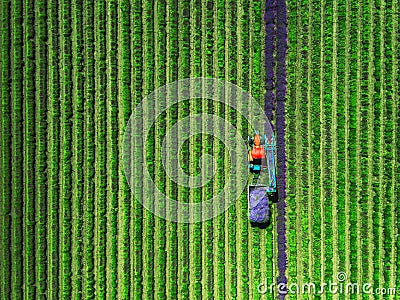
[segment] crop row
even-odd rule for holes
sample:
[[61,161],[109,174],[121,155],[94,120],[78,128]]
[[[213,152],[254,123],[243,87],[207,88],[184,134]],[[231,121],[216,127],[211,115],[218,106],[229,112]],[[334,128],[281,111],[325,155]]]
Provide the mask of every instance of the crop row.
[[[35,242],[39,242],[35,240],[35,199],[35,153],[35,137],[36,133],[35,118],[35,101],[36,83],[35,79],[36,67],[35,61],[36,57],[35,44],[35,34],[34,27],[25,26],[23,42],[25,46],[24,57],[25,62],[24,75],[24,97],[25,102],[22,107],[24,123],[23,129],[24,134],[23,149],[24,154],[23,165],[24,173],[21,169],[23,176],[23,197],[21,202],[23,206],[23,229],[24,227],[23,240],[19,242],[24,245],[26,255],[23,260],[24,274],[23,280],[25,293],[29,297],[35,297],[36,290],[34,285],[36,280],[35,267]],[[24,8],[26,17],[22,20],[27,24],[31,24],[35,22],[34,6],[34,2],[27,2]]]
[[[178,79],[178,54],[180,50],[178,42],[179,33],[178,28],[178,12],[176,9],[178,6],[178,1],[172,0],[167,2],[167,31],[168,37],[166,51],[167,49],[167,82],[172,82]],[[167,277],[169,281],[167,284],[167,298],[178,298],[178,288],[179,284],[178,279],[178,238],[177,231],[178,225],[173,222],[168,223],[169,230],[167,230],[170,236],[167,242],[167,249],[168,253],[167,264]],[[178,118],[177,111],[170,109],[167,113],[167,128],[176,122],[177,118]],[[167,195],[173,199],[177,199],[177,186],[172,184],[167,185]],[[167,156],[172,163],[177,163],[175,155],[171,153],[170,157]],[[170,142],[168,140],[166,145],[168,148]],[[171,206],[169,209],[172,210]]]
[[[142,8],[141,1],[134,1],[132,4],[132,57],[132,108],[136,107],[140,102],[142,98],[143,67],[142,22]],[[133,221],[132,228],[132,237],[133,250],[132,261],[133,259],[131,274],[131,283],[133,287],[134,294],[132,296],[136,299],[140,299],[143,292],[142,281],[143,272],[142,263],[143,252],[142,249],[143,245],[142,241],[143,225],[142,227],[143,212],[143,208],[138,199],[134,198],[131,212],[131,216]],[[141,150],[140,145],[137,145],[137,139],[134,139],[132,152],[140,158],[141,156]],[[139,180],[142,176],[141,172],[133,174],[132,180]],[[142,194],[142,191],[137,189],[132,193],[136,195]],[[137,122],[142,120],[132,121],[132,126],[138,126]],[[139,158],[136,156],[135,161]]]
[[[155,87],[155,57],[154,22],[154,4],[151,0],[142,4],[143,32],[144,45],[143,46],[143,92],[142,97],[151,93]],[[154,230],[155,226],[155,216],[150,212],[146,210],[143,214],[143,231],[142,235],[143,243],[142,247],[143,251],[143,295],[148,299],[154,299],[154,290],[155,275],[154,264],[155,266],[154,255],[155,246],[154,244],[156,235]],[[144,155],[143,174],[146,167],[151,177],[154,178],[155,172],[154,156],[155,146],[155,132],[152,130],[148,137],[148,142]],[[154,112],[154,106],[145,107],[143,118],[143,122],[149,124],[153,120]],[[143,191],[143,197],[154,197],[154,190],[144,182]]]
[[[350,21],[357,17],[357,6],[352,2],[346,2],[348,8],[346,16],[346,30],[351,33],[347,35],[346,48],[349,50],[346,61],[347,64],[346,69],[347,80],[345,82],[345,86],[347,90],[347,114],[347,141],[345,146],[347,149],[347,164],[345,172],[347,173],[346,182],[348,182],[346,189],[346,198],[348,203],[349,223],[349,236],[347,240],[357,240],[358,236],[358,210],[358,202],[349,201],[353,197],[357,197],[357,174],[358,170],[357,165],[357,114],[357,68],[351,66],[357,65],[357,55],[358,47],[350,47],[350,45],[357,45],[358,34],[357,29],[357,23]],[[350,263],[357,261],[358,248],[357,243],[351,242],[347,244],[347,264],[350,264],[350,268],[346,268],[349,273],[349,277],[352,281],[356,281],[359,267],[357,263]]]
[[[226,248],[229,248],[230,242],[226,243],[226,221],[229,214],[228,210],[225,214],[218,216],[214,221],[214,226],[213,228],[216,233],[217,239],[215,244],[214,242],[214,259],[213,263],[217,265],[214,276],[216,279],[216,284],[214,281],[214,288],[208,288],[208,290],[215,289],[212,295],[209,291],[207,294],[208,299],[217,298],[226,298],[230,291],[226,291],[226,283],[230,283],[229,273],[226,275],[226,271],[230,256],[226,256]],[[215,32],[217,36],[215,43],[218,50],[215,52],[214,59],[215,72],[214,74],[216,78],[225,78],[225,71],[226,55],[225,44],[227,39],[226,14],[226,9],[227,5],[225,1],[217,1],[216,6],[216,14],[217,24],[215,24]],[[214,147],[214,153],[218,166],[213,182],[213,195],[221,191],[224,187],[225,175],[225,162],[224,147]],[[225,106],[221,103],[214,103],[213,113],[222,118],[225,116]],[[223,91],[218,89],[218,95],[222,95]],[[228,229],[234,231],[235,227]],[[221,142],[217,140],[218,145]],[[208,283],[212,285],[212,282]]]
[[[120,298],[132,298],[136,292],[132,291],[131,278],[132,274],[131,267],[132,258],[131,243],[132,238],[130,233],[131,225],[131,206],[133,202],[129,185],[125,177],[123,159],[125,149],[119,149],[118,182],[119,189],[118,206],[122,208],[122,213],[118,215],[118,232],[121,232],[118,236],[118,268],[124,270],[122,273],[122,278],[118,280],[118,289]],[[132,84],[131,79],[131,40],[131,5],[129,1],[121,1],[118,13],[119,26],[118,35],[118,57],[120,58],[118,62],[119,79],[118,92],[118,120],[118,124],[127,124],[131,114],[131,109],[132,93],[131,88]],[[119,125],[119,141],[123,140],[125,126]]]
[[60,108],[60,75],[59,71],[60,59],[58,52],[54,49],[59,49],[60,45],[59,37],[58,10],[58,3],[54,2],[48,6],[48,16],[49,14],[48,31],[49,45],[47,54],[49,67],[48,68],[49,75],[48,78],[49,95],[48,108],[48,131],[48,182],[49,187],[48,191],[47,204],[48,219],[47,221],[49,230],[47,246],[48,264],[47,274],[48,278],[48,294],[49,298],[58,298],[60,294],[58,286],[59,278],[59,264],[60,260],[59,251],[60,239],[59,234],[59,216],[60,206],[59,202],[60,182],[60,144],[59,140],[60,132],[60,117],[61,113]]
[[[155,69],[159,71],[156,73],[155,84],[158,87],[166,83],[166,40],[166,4],[161,2],[156,4],[154,18],[155,41],[154,42],[156,53],[160,53],[155,58]],[[159,233],[156,238],[157,244],[154,246],[157,250],[155,254],[155,260],[154,264],[156,281],[154,287],[157,292],[156,297],[162,299],[166,293],[166,263],[167,257],[165,249],[167,244],[166,225],[166,221],[160,218],[156,218],[155,223],[155,232]],[[156,140],[155,149],[155,182],[159,182],[158,187],[162,193],[166,193],[166,180],[165,172],[159,171],[162,167],[160,161],[161,140]],[[160,133],[161,137],[165,135],[166,119],[166,114],[162,114],[159,118],[159,122],[155,124],[155,130]],[[161,211],[165,212],[166,208],[161,201],[159,205]],[[164,104],[165,99],[157,99],[157,104]],[[130,47],[128,43],[126,47]],[[132,294],[136,294],[134,290]]]
[[95,168],[92,167],[95,163],[95,103],[96,99],[95,94],[95,63],[94,54],[95,50],[94,21],[94,5],[90,3],[86,3],[83,18],[83,29],[85,43],[84,48],[84,72],[85,76],[84,93],[85,98],[84,107],[84,113],[85,117],[84,126],[84,163],[83,167],[85,171],[84,182],[84,204],[85,208],[83,213],[84,223],[84,229],[83,242],[85,266],[83,270],[83,294],[86,298],[93,299],[95,291],[95,279],[94,272],[95,266],[94,253],[95,204],[95,186],[94,182],[95,176]]
[[[343,184],[346,180],[345,176],[346,160],[345,143],[341,142],[346,140],[345,132],[346,127],[339,124],[346,124],[346,114],[345,101],[338,101],[345,98],[345,64],[346,56],[345,54],[346,46],[345,42],[346,38],[346,4],[344,0],[340,0],[334,3],[334,7],[333,22],[337,24],[333,32],[334,50],[333,58],[334,62],[333,67],[334,71],[333,75],[334,87],[333,99],[336,107],[332,112],[335,118],[335,122],[332,128],[334,143],[332,144],[333,148],[337,148],[332,159],[333,167],[333,188],[336,198],[336,202],[333,208],[334,220],[334,224],[333,228],[334,234],[336,257],[334,260],[337,266],[334,266],[336,273],[343,270],[347,273],[345,253],[346,254],[345,242],[348,229],[346,222],[346,214],[348,213],[345,208],[346,203],[345,184]],[[337,170],[343,170],[338,173]]]
[[21,255],[23,249],[22,245],[23,233],[23,201],[23,177],[23,156],[20,154],[23,153],[23,95],[23,67],[21,63],[23,60],[23,53],[22,49],[23,43],[23,6],[22,1],[13,1],[11,5],[11,16],[12,36],[11,51],[12,55],[11,68],[12,71],[11,78],[12,89],[11,94],[11,131],[12,135],[11,142],[11,154],[12,164],[11,173],[12,177],[11,186],[11,197],[3,200],[8,201],[11,199],[11,222],[12,226],[11,237],[11,260],[12,264],[10,269],[12,278],[12,285],[19,288],[11,289],[12,297],[22,297],[23,273],[23,259]]
[[0,216],[0,243],[2,251],[0,251],[0,294],[11,296],[11,276],[8,275],[11,273],[11,253],[10,249],[11,241],[11,202],[7,200],[11,198],[11,177],[7,174],[10,174],[12,169],[11,160],[11,142],[12,134],[10,133],[12,108],[11,103],[11,86],[9,80],[11,77],[11,57],[10,53],[11,45],[11,26],[10,22],[11,10],[8,2],[3,1],[1,4],[2,6],[1,22],[3,31],[1,37],[1,94],[1,111],[0,115],[1,127],[0,149],[1,153],[1,171],[0,178],[1,182],[0,187],[1,198],[0,207],[1,211]]
[[[393,90],[392,94],[393,104],[393,109],[392,118],[393,124],[392,141],[393,145],[392,149],[393,153],[392,182],[391,189],[393,193],[391,199],[393,208],[397,208],[393,217],[394,223],[393,229],[396,228],[398,233],[398,219],[399,203],[397,200],[397,207],[395,205],[395,200],[399,194],[399,189],[398,185],[399,175],[395,170],[398,169],[399,164],[398,155],[398,149],[400,149],[399,134],[399,128],[397,120],[399,120],[400,115],[399,114],[399,86],[398,82],[399,74],[398,66],[395,62],[400,59],[398,47],[399,43],[396,37],[399,33],[398,24],[398,19],[393,17],[392,23],[393,25],[391,29],[392,33],[391,39],[392,49],[393,49],[391,54],[392,58],[392,62],[390,71],[392,78],[392,86]],[[400,276],[397,276],[400,265],[399,259],[397,259],[397,263],[392,265],[393,266],[393,270],[391,278],[391,282],[395,282],[397,287],[400,282]],[[397,239],[393,241],[394,246],[391,255],[392,262],[396,259],[400,245],[400,239],[397,235]],[[397,15],[399,11],[398,1],[393,1],[392,6],[393,15]]]
[[36,10],[37,28],[37,37],[36,41],[37,45],[37,69],[36,74],[37,78],[36,111],[36,134],[37,147],[36,152],[36,161],[37,165],[36,169],[37,187],[36,195],[37,195],[36,206],[37,216],[36,221],[38,225],[36,233],[37,240],[36,255],[37,261],[36,263],[37,267],[38,295],[42,295],[46,293],[47,287],[47,267],[48,263],[47,252],[47,236],[48,232],[47,227],[47,207],[48,185],[47,166],[48,152],[47,133],[48,127],[47,118],[48,102],[47,104],[48,88],[48,60],[47,53],[48,49],[47,44],[48,33],[47,22],[47,4],[43,1],[38,1]]
[[71,173],[73,182],[72,209],[73,214],[77,216],[73,220],[72,234],[77,237],[72,242],[72,293],[78,300],[82,296],[81,292],[83,287],[82,275],[83,265],[83,218],[84,178],[84,141],[82,137],[84,134],[84,59],[83,47],[84,49],[83,24],[83,11],[77,8],[82,6],[83,2],[77,1],[73,10],[72,21],[72,38],[73,62],[77,67],[73,69],[73,85],[74,89],[73,98],[73,138],[72,161],[74,173]]

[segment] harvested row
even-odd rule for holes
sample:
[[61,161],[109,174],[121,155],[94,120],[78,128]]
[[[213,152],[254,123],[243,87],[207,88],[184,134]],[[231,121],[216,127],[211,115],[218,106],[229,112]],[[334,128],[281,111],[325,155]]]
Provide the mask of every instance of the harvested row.
[[[265,100],[262,96],[262,87],[267,77],[267,70],[265,66],[267,62],[267,58],[266,51],[270,51],[274,49],[268,48],[266,40],[267,40],[266,25],[265,19],[263,20],[257,19],[255,16],[262,14],[263,8],[266,15],[267,11],[267,3],[261,3],[257,1],[250,1],[250,18],[254,23],[250,23],[250,27],[255,29],[250,31],[251,44],[255,46],[250,48],[251,56],[253,60],[250,66],[250,77],[252,80],[252,86],[250,86],[250,93],[258,102],[263,107]],[[255,268],[253,282],[254,300],[263,297],[258,291],[258,285],[263,282],[271,283],[275,281],[275,276],[274,272],[276,264],[274,259],[275,249],[276,226],[270,226],[260,232],[257,230],[253,230],[254,242],[257,243],[259,234],[259,249],[255,249],[255,254],[260,257],[260,268]],[[276,213],[273,208],[271,220],[273,220]]]
[[[273,58],[274,54],[275,46],[276,24],[275,26],[276,10],[276,0],[267,0],[265,3],[265,13],[264,17],[265,35],[265,58],[264,65],[266,72],[265,82],[267,91],[265,97],[265,113],[268,118],[273,125],[273,114],[275,103],[275,96],[274,92],[275,84],[275,74],[274,70],[275,62]],[[257,99],[256,95],[252,95]]]
[[286,163],[285,140],[285,111],[286,87],[287,83],[286,76],[286,58],[288,45],[287,14],[287,5],[285,1],[277,0],[276,4],[277,8],[276,19],[277,28],[276,65],[276,120],[277,160],[277,187],[279,200],[276,206],[277,214],[275,219],[276,225],[277,239],[273,239],[277,244],[277,265],[279,273],[277,275],[279,283],[287,283],[286,270],[287,261],[286,248],[286,205]]

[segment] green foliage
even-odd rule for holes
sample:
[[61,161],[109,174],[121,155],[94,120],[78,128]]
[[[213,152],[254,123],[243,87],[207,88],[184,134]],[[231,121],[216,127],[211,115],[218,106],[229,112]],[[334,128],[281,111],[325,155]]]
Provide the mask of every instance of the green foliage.
[[[315,284],[321,277],[323,267],[326,280],[335,276],[332,270],[346,271],[350,282],[356,282],[365,277],[371,278],[376,286],[381,286],[383,282],[393,282],[393,268],[389,262],[395,254],[393,248],[395,242],[390,236],[396,224],[393,219],[394,181],[390,179],[393,175],[395,126],[393,122],[395,100],[392,96],[395,90],[393,74],[399,74],[393,64],[393,45],[392,32],[396,27],[390,13],[398,5],[391,2],[358,3],[338,0],[332,8],[332,2],[323,2],[322,9],[319,2],[311,2],[311,48],[305,44],[309,16],[306,7],[308,3],[289,2],[289,40],[288,71],[289,92],[287,110],[288,118],[287,126],[288,190],[289,266],[288,271],[289,281],[299,277],[300,262],[291,263],[296,254],[305,261],[311,254]],[[296,127],[296,117],[304,118],[304,114],[311,110],[311,162],[304,155],[296,156],[296,149],[301,153],[308,147],[304,142],[307,123],[302,122],[301,128]],[[304,170],[312,171],[313,208],[298,204],[310,190]],[[308,219],[312,215],[312,253],[308,253],[307,241]],[[306,80],[304,70],[308,62],[305,54],[311,57],[311,81]],[[301,101],[305,98],[304,89],[311,87],[310,107],[306,108]],[[296,225],[298,213],[302,213],[301,230]],[[333,227],[334,222],[333,215],[337,215],[337,228]],[[295,141],[295,134],[301,135],[301,140]],[[321,261],[321,253],[325,253],[325,261]],[[297,243],[300,234],[302,249]],[[337,240],[332,239],[336,229]],[[308,163],[312,166],[312,170],[308,170]],[[290,229],[297,231],[292,235]],[[335,260],[339,265],[333,266]]]
[[11,232],[12,228],[11,217],[11,203],[10,201],[12,192],[11,185],[11,172],[12,168],[11,161],[11,145],[12,133],[10,130],[12,122],[11,115],[12,115],[11,96],[12,87],[10,83],[11,73],[11,60],[10,49],[11,41],[10,6],[8,1],[2,1],[1,14],[2,33],[1,36],[1,60],[2,66],[1,71],[1,107],[0,120],[1,124],[0,149],[1,162],[0,183],[0,248],[2,249],[0,252],[0,294],[11,297],[11,276],[9,275],[11,268]]
[[[35,61],[36,57],[35,44],[35,32],[33,26],[26,26],[26,24],[33,24],[35,19],[34,8],[34,3],[29,1],[26,5],[26,13],[24,38],[25,49],[24,58],[25,62],[24,77],[24,88],[25,102],[22,109],[23,111],[24,124],[23,133],[24,138],[23,143],[23,152],[25,153],[23,161],[23,168],[27,171],[23,174],[21,171],[21,178],[23,175],[23,183],[24,196],[23,213],[24,243],[26,256],[23,262],[24,268],[24,286],[25,292],[28,297],[34,297],[36,289],[35,284],[36,279],[35,268],[35,235],[35,203],[37,200],[35,196],[36,192],[35,187],[35,137],[36,133],[35,114],[35,91],[36,85],[35,76],[36,66]],[[17,196],[21,198],[22,194]]]
[[[227,80],[249,91],[261,105],[264,100],[266,71],[264,67],[265,28],[263,23],[264,3],[259,1],[123,1],[85,2],[81,0],[52,2],[14,0],[1,2],[1,35],[0,236],[0,295],[13,298],[71,298],[196,299],[202,297],[209,299],[262,299],[256,288],[266,278],[268,283],[276,282],[276,217],[264,231],[248,225],[246,192],[238,196],[238,202],[223,214],[207,222],[188,225],[163,220],[149,213],[133,195],[124,174],[122,144],[125,127],[135,106],[154,89],[179,79],[202,76]],[[371,278],[375,286],[392,283],[399,285],[397,250],[400,242],[397,237],[399,120],[398,93],[398,1],[377,1],[371,3],[343,0],[320,2],[288,1],[288,48],[287,65],[288,93],[285,102],[287,173],[287,242],[289,283],[298,279],[316,282],[334,277],[334,269],[348,272],[350,282],[358,282],[359,278]],[[167,177],[161,162],[162,137],[172,125],[189,114],[207,112],[228,120],[246,137],[249,124],[233,109],[206,99],[192,99],[173,106],[157,119],[149,137],[145,165],[160,190],[176,200],[201,202],[220,192],[227,183],[230,162],[225,145],[210,135],[200,134],[190,138],[179,153],[184,171],[191,175],[211,171],[200,168],[199,159],[203,154],[212,154],[218,163],[213,179],[201,188],[191,189],[180,186]],[[146,108],[146,115],[134,121],[135,127],[147,122],[163,99],[158,99],[154,106]],[[131,144],[137,159],[143,157],[138,138]],[[134,192],[152,196],[154,192],[148,185]],[[142,180],[143,170],[134,174],[134,180]],[[190,124],[193,129],[205,128],[207,124]],[[177,156],[168,154],[172,162],[178,162]],[[234,180],[243,179],[239,173]]]
[[[288,257],[288,265],[287,274],[289,279],[297,277],[297,264],[291,263],[297,259],[297,243],[296,238],[298,230],[296,223],[296,195],[295,191],[296,183],[296,166],[295,162],[296,144],[295,140],[296,134],[296,129],[295,118],[287,118],[286,125],[287,131],[286,136],[288,141],[286,150],[287,158],[287,196],[286,200],[288,205],[287,212],[287,225]],[[299,77],[296,65],[296,52],[294,47],[293,51],[289,51],[287,60],[288,70],[293,70],[292,72],[288,72],[288,97],[285,107],[289,108],[292,107],[294,113],[296,102],[296,81]],[[296,19],[298,15],[295,2],[288,3],[288,9],[291,13],[288,16],[288,26],[293,29],[288,31],[288,45],[295,45],[297,42],[297,33],[298,29],[296,25]],[[268,253],[272,253],[272,246],[267,245]]]
[[[74,296],[78,299],[82,299],[83,280],[82,282],[83,258],[84,253],[83,248],[83,224],[84,174],[84,141],[81,136],[84,136],[84,66],[84,55],[83,51],[84,45],[83,38],[83,11],[79,9],[74,9],[72,18],[73,22],[72,27],[73,37],[72,41],[73,57],[73,64],[77,66],[73,71],[73,84],[74,88],[73,95],[73,110],[74,118],[72,122],[73,141],[72,158],[73,171],[72,176],[73,191],[72,198],[72,210],[76,215],[72,222],[72,235],[78,237],[72,241],[72,258],[73,262],[72,267],[72,291]],[[83,3],[77,0],[74,7],[82,7]]]
[[94,169],[96,152],[95,143],[96,138],[95,133],[95,86],[95,62],[94,53],[95,49],[94,24],[94,7],[93,3],[86,3],[84,11],[84,31],[83,29],[85,43],[84,50],[85,63],[84,68],[85,77],[84,92],[85,97],[84,108],[85,121],[84,124],[84,170],[85,174],[84,179],[84,210],[83,214],[84,220],[84,229],[83,242],[84,252],[83,261],[86,263],[83,271],[83,283],[84,285],[83,294],[87,298],[94,299],[95,291],[95,276],[94,272],[95,267],[94,252],[95,246],[94,239],[95,217],[95,167]]

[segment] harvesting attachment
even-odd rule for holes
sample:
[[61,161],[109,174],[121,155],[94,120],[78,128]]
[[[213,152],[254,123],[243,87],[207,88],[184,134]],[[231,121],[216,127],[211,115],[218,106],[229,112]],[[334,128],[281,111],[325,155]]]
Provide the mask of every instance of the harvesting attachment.
[[262,135],[257,132],[255,132],[253,136],[248,136],[248,146],[249,144],[248,159],[249,162],[248,167],[250,174],[248,189],[248,207],[249,221],[254,225],[264,225],[269,223],[270,213],[270,202],[276,202],[277,197],[276,190],[276,164],[275,160],[276,154],[276,149],[275,138],[273,134],[268,138],[266,134]]

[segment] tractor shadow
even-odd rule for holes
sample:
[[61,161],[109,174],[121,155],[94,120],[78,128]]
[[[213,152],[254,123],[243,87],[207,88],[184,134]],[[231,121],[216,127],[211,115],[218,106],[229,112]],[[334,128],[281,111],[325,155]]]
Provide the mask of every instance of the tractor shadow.
[[251,226],[252,227],[254,228],[265,229],[269,226],[271,222],[270,219],[265,223],[258,223],[250,222]]
[[278,201],[279,197],[278,198],[278,193],[276,192],[274,193],[272,193],[268,195],[268,200],[269,198],[270,203],[275,203],[275,205]]

